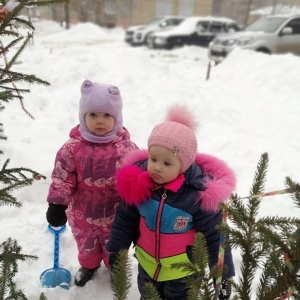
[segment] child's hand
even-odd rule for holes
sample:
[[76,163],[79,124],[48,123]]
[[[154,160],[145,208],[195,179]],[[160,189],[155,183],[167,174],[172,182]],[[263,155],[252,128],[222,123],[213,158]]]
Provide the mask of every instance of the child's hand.
[[65,211],[67,208],[67,206],[58,204],[49,203],[49,205],[48,209],[46,213],[46,216],[48,223],[54,227],[57,227],[62,226],[67,223],[67,218],[65,212]]
[[219,297],[220,300],[225,300],[230,298],[231,292],[231,285],[229,281],[225,279],[221,282],[221,287]]

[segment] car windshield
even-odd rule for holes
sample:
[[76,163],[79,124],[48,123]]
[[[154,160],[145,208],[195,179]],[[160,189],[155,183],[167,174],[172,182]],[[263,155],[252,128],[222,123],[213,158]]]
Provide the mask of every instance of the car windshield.
[[152,19],[150,22],[146,23],[146,26],[153,25],[157,24],[158,23],[163,19],[161,18],[154,18],[156,19]]
[[246,26],[245,31],[255,31],[255,32],[259,31],[269,33],[275,32],[279,27],[286,19],[287,18],[282,17],[272,17],[270,18],[261,18],[256,21],[247,27]]

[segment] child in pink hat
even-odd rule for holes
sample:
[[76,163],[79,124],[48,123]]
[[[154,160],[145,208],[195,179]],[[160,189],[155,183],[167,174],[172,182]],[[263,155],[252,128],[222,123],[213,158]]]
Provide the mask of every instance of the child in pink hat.
[[[138,261],[138,286],[142,299],[147,299],[143,292],[145,283],[150,282],[154,285],[162,299],[167,300],[175,299],[186,300],[188,294],[187,277],[196,275],[184,269],[170,269],[173,263],[191,261],[191,249],[194,243],[195,233],[200,232],[205,236],[209,254],[209,266],[217,264],[220,237],[220,233],[215,227],[222,222],[222,213],[219,208],[219,203],[229,198],[235,187],[236,181],[233,171],[222,161],[215,157],[197,152],[197,141],[195,133],[196,123],[194,115],[184,106],[178,106],[170,107],[165,121],[154,127],[148,140],[148,150],[137,150],[130,153],[125,158],[123,167],[117,172],[117,189],[123,200],[117,210],[109,240],[105,247],[110,252],[109,260],[112,268],[116,254],[122,249],[128,249],[133,242],[135,246],[135,256]],[[227,280],[235,275],[231,249],[226,249],[224,258],[226,267],[223,276],[222,288],[218,299],[229,299],[231,290]]]
[[58,151],[56,157],[52,174],[52,179],[47,200],[49,204],[46,215],[48,223],[56,227],[64,225],[67,220],[71,228],[78,247],[78,260],[81,267],[75,277],[75,284],[82,287],[91,279],[102,261],[109,268],[108,256],[104,246],[108,240],[117,207],[120,201],[120,197],[116,189],[115,173],[119,169],[125,154],[138,148],[130,139],[129,131],[123,126],[122,111],[122,100],[118,87],[108,84],[96,83],[86,79],[81,86],[81,96],[79,106],[79,124],[70,131],[69,139]]

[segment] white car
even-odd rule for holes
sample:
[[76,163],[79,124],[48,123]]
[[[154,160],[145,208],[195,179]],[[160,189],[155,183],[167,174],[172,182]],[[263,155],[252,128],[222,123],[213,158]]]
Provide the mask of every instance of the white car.
[[171,29],[154,33],[148,40],[148,47],[151,48],[172,49],[176,47],[181,47],[185,45],[195,45],[200,46],[207,47],[210,42],[217,34],[227,32],[235,32],[240,30],[239,26],[234,20],[227,18],[223,17],[201,16],[195,16],[187,18],[177,26]]
[[147,43],[147,38],[153,33],[161,30],[165,30],[167,28],[171,28],[176,26],[182,22],[185,18],[186,17],[176,16],[167,16],[160,18],[156,18],[146,25],[135,29],[132,36],[131,45],[137,46],[138,45],[142,45]]
[[125,42],[126,42],[130,44],[132,43],[133,35],[134,37],[135,32],[144,28],[145,28],[145,25],[134,25],[136,26],[132,26],[128,27],[126,31],[125,32]]
[[269,54],[290,53],[300,55],[300,14],[298,15],[273,15],[260,18],[240,32],[228,35],[219,35],[210,43],[208,53],[209,59],[219,63],[224,60],[235,47],[257,51]]

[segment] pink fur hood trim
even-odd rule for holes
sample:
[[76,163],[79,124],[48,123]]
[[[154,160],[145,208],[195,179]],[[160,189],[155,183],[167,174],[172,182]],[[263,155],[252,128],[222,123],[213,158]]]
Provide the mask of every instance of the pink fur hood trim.
[[223,202],[229,198],[231,194],[235,189],[236,185],[236,178],[233,170],[228,167],[226,163],[219,159],[213,156],[206,154],[197,154],[195,162],[200,166],[205,174],[209,174],[213,177],[211,180],[207,180],[205,184],[206,188],[205,191],[200,191],[200,198],[202,199],[202,203],[201,208],[205,211],[214,211],[218,210],[218,206],[220,202]]
[[[208,212],[216,212],[219,208],[219,203],[224,201],[229,198],[231,194],[234,190],[236,185],[236,178],[233,171],[229,168],[225,162],[213,156],[205,154],[199,154],[198,152],[195,162],[203,171],[204,175],[208,175],[208,178],[212,177],[212,179],[207,179],[204,184],[206,188],[205,191],[199,192],[199,199],[201,199],[201,209]],[[135,163],[142,160],[146,160],[148,156],[148,150],[134,150],[126,156],[123,162],[123,167],[116,173],[117,181],[117,188],[122,198],[129,204],[138,205],[144,201],[151,195],[151,191],[156,187],[154,183],[148,175],[147,171],[142,171],[138,166],[132,165]],[[183,176],[180,176],[171,183],[165,185],[165,188],[173,191],[177,191],[183,183]]]

